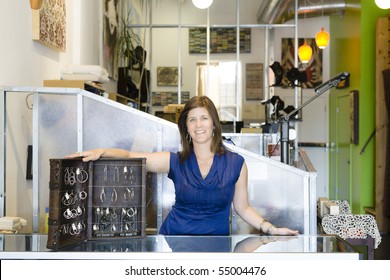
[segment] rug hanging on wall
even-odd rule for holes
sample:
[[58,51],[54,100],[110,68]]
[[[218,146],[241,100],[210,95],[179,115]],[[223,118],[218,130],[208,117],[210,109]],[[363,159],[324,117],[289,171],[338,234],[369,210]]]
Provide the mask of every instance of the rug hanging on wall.
[[[316,45],[314,38],[298,38],[298,46],[302,46],[305,40],[307,45],[311,46],[313,51],[312,57],[308,63],[303,63],[298,60],[298,67],[297,67],[300,72],[306,72],[307,81],[301,83],[302,88],[314,88],[322,84],[322,52]],[[284,73],[288,73],[290,69],[294,68],[294,38],[282,38],[282,58],[281,65],[284,71]],[[289,86],[291,83],[285,74],[282,81],[282,85]]]
[[32,32],[32,39],[40,42],[45,45],[54,49],[60,52],[66,52],[66,9],[65,0],[58,0],[56,1],[44,1],[41,9],[37,10],[32,10],[32,17],[33,21]]

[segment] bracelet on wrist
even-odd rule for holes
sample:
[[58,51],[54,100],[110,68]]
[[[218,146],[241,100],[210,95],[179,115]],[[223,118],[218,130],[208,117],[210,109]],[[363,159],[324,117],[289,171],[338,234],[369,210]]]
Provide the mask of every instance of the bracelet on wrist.
[[274,225],[270,224],[270,225],[266,232],[268,235],[272,235],[272,230],[276,227]]
[[259,230],[262,231],[262,226],[269,221],[265,220],[264,218],[263,220],[260,224],[259,226]]

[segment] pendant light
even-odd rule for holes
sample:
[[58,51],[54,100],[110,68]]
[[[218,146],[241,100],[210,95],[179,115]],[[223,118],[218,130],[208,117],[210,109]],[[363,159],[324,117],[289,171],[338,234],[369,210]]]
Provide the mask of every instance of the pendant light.
[[[312,56],[313,51],[312,50],[311,46],[307,45],[306,40],[305,38],[303,45],[298,48],[298,56],[302,63],[308,63],[310,60]],[[306,11],[304,14],[304,20],[306,24]],[[304,4],[306,7],[306,0]]]
[[323,27],[322,26],[321,31],[317,32],[315,39],[317,45],[320,49],[324,49],[328,45],[330,37],[329,33],[325,31]]
[[206,9],[210,7],[212,5],[213,1],[214,0],[192,0],[192,2],[194,5],[196,7],[200,9]]
[[298,48],[298,53],[299,59],[300,59],[302,63],[308,63],[310,60],[312,56],[313,50],[312,52],[312,48],[308,45],[307,46],[306,40],[305,40],[303,45]]
[[42,6],[43,2],[43,0],[30,0],[30,5],[31,9],[35,10],[39,10]]
[[388,0],[375,0],[375,4],[381,9],[389,9],[390,7],[390,1]]

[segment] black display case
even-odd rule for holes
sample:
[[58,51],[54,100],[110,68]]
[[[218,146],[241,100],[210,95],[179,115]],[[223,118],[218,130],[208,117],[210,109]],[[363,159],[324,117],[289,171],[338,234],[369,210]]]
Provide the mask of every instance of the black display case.
[[146,158],[122,159],[100,159],[96,161],[83,162],[81,158],[75,159],[50,159],[49,206],[48,233],[47,248],[57,250],[70,245],[74,245],[86,240],[100,240],[125,237],[145,237],[146,231],[145,187],[146,183]]

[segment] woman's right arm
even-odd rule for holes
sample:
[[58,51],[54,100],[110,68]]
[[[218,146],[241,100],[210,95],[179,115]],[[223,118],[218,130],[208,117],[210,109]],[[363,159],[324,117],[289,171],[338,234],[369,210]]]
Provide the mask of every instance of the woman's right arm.
[[149,172],[162,173],[168,173],[169,169],[170,152],[131,152],[126,150],[114,148],[99,148],[96,149],[84,151],[80,153],[76,153],[65,156],[65,158],[73,158],[82,157],[82,160],[85,162],[98,160],[100,158],[146,158],[146,167]]

